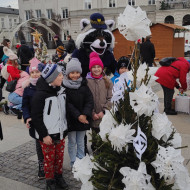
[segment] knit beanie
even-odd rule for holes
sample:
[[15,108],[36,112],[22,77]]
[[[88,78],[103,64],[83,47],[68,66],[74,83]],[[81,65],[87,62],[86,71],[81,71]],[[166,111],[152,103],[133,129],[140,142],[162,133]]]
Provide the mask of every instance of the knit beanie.
[[47,83],[52,83],[57,77],[60,73],[61,71],[58,66],[57,64],[46,64],[42,71],[41,76],[45,79]]
[[117,66],[117,70],[119,73],[119,69],[123,67],[125,67],[129,70],[131,70],[131,65],[128,58],[124,56],[123,56],[119,58]]
[[60,53],[64,53],[64,47],[63,46],[59,46],[56,48],[56,52],[57,51]]
[[82,74],[82,70],[80,61],[76,58],[73,58],[67,63],[66,68],[66,74],[68,77],[69,73],[76,71],[80,73],[81,74]]
[[28,62],[30,62],[29,73],[30,73],[35,70],[38,70],[38,64],[41,62],[35,57],[33,58]]
[[104,68],[104,67],[103,63],[100,58],[99,55],[95,52],[91,52],[90,54],[90,58],[89,69],[91,70],[92,67],[96,65],[98,65],[102,67],[103,70]]

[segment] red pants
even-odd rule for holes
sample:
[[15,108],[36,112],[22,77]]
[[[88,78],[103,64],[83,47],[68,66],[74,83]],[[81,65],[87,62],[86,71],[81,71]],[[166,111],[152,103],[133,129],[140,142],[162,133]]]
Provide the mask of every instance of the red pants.
[[48,179],[53,179],[55,173],[58,174],[62,174],[63,161],[64,153],[65,143],[65,139],[63,139],[61,140],[53,141],[53,144],[51,145],[47,145],[42,142],[40,142],[42,149],[42,150],[44,157],[44,164],[45,178]]

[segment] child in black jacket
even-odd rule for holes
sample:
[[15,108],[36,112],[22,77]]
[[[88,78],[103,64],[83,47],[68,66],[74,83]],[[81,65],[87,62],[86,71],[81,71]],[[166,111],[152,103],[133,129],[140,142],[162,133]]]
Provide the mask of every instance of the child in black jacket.
[[71,162],[71,166],[72,168],[77,156],[80,160],[81,159],[85,156],[84,147],[84,138],[86,130],[90,130],[90,123],[92,119],[92,112],[94,104],[93,99],[92,93],[87,85],[87,80],[82,78],[81,75],[82,71],[81,64],[78,59],[74,58],[69,61],[66,67],[66,76],[63,81],[64,88],[65,86],[66,88],[66,110],[67,114],[68,132],[68,150]]

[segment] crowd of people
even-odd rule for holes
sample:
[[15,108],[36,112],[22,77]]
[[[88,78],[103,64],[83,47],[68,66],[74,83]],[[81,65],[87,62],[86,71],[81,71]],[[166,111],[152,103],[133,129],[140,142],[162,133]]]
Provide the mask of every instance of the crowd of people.
[[[19,48],[16,55],[10,48],[10,42],[7,38],[3,41],[3,45],[0,49],[1,61],[1,82],[0,91],[6,83],[11,86],[14,80],[16,82],[12,91],[9,90],[8,100],[10,104],[3,104],[3,110],[5,114],[12,114],[16,116],[21,120],[22,116],[31,137],[35,138],[39,167],[38,179],[46,178],[46,189],[55,189],[56,184],[64,189],[69,188],[62,175],[65,144],[65,138],[68,134],[68,150],[70,158],[70,164],[72,168],[76,158],[82,159],[88,151],[87,146],[87,142],[86,131],[91,129],[94,134],[100,131],[99,126],[106,110],[110,110],[112,106],[111,98],[113,85],[117,83],[121,74],[131,70],[131,64],[129,58],[122,56],[116,63],[114,76],[110,79],[104,72],[104,64],[99,56],[96,52],[91,52],[89,56],[89,63],[88,68],[85,67],[85,77],[82,64],[77,58],[71,56],[76,47],[74,42],[70,36],[68,36],[68,42],[65,46],[57,35],[54,39],[56,46],[56,52],[52,59],[52,63],[42,63],[35,57],[35,53],[30,50],[23,40]],[[164,91],[164,105],[166,114],[175,114],[171,107],[171,100],[173,97],[174,87],[186,90],[187,86],[185,77],[190,68],[190,63],[183,58],[179,58],[171,64],[174,67],[160,67],[155,75],[160,78],[156,81],[161,84]],[[148,37],[145,42],[141,44],[141,55],[144,63],[145,62],[151,67],[154,60],[155,54],[154,48]],[[152,48],[151,56],[146,55],[145,47]],[[96,144],[92,143],[92,151],[96,150]],[[177,77],[180,79],[181,87],[176,82]]]

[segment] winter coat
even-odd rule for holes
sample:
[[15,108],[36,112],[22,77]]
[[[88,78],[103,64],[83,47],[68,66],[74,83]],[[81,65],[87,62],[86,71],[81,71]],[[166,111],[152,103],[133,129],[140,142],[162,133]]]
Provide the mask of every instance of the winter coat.
[[55,88],[51,87],[42,77],[38,79],[36,87],[36,92],[33,97],[32,102],[31,112],[32,124],[33,126],[36,130],[39,135],[39,139],[43,142],[43,138],[49,135],[51,136],[53,140],[61,140],[65,135],[65,131],[67,130],[66,111],[66,96],[64,92],[64,88],[57,87]]
[[0,64],[2,62],[2,58],[4,54],[3,47],[5,46],[0,46]]
[[13,80],[21,78],[20,77],[20,75],[21,71],[17,68],[13,66],[13,65],[8,62],[7,65],[8,63],[7,68],[7,72],[10,74],[7,80],[9,82]]
[[22,97],[23,95],[24,89],[22,87],[22,83],[30,78],[30,77],[27,72],[23,71],[20,73],[20,78],[18,80],[16,85],[15,90],[14,92],[18,94],[18,95]]
[[66,50],[67,53],[71,54],[76,48],[75,43],[73,39],[70,39],[65,46]]
[[89,122],[90,123],[92,122],[92,112],[94,104],[93,99],[92,93],[87,85],[87,81],[88,80],[84,79],[83,80],[80,87],[77,89],[66,88],[66,109],[67,115],[68,131],[80,131],[89,130],[90,128],[90,124],[85,124],[81,123],[78,119],[79,116],[82,115],[86,115]]
[[145,42],[141,44],[140,49],[140,54],[142,58],[142,62],[144,62],[142,63],[147,62],[145,63],[150,65],[154,62],[155,54],[155,50],[153,42],[152,44],[150,40],[146,40]]
[[[112,92],[113,84],[110,79],[109,82],[110,85],[108,89],[106,88],[105,81],[104,79],[92,79],[88,78],[87,80],[88,82],[88,86],[93,94],[94,104],[93,114],[97,114],[101,112],[105,112],[106,108],[108,110],[110,110],[112,106],[111,100],[112,96]],[[101,121],[101,119],[97,120],[92,122],[92,127],[97,128],[98,128]]]
[[[80,48],[79,50],[77,49],[75,49],[72,55],[72,57],[78,58],[81,63],[82,71],[82,77],[86,77],[86,76],[89,71],[89,55],[92,52],[88,52],[90,53],[88,54],[84,48]],[[116,68],[117,62],[114,57],[112,53],[108,50],[106,50],[104,54],[101,56],[100,57],[103,63],[105,68],[107,68],[107,70],[106,74],[111,74],[108,72],[112,72],[114,75]]]
[[[179,85],[176,81],[179,77],[179,83],[180,81],[181,87],[185,90],[187,87],[186,76],[189,71],[189,64],[187,60],[181,57],[182,58],[177,58],[177,61],[173,62],[171,65],[171,66],[161,66],[157,71],[155,74],[159,79],[156,80],[157,82],[166,87],[170,89],[174,89],[174,87],[178,87]],[[171,67],[172,66],[176,67],[175,68]]]
[[121,75],[117,72],[115,72],[113,78],[112,76],[111,80],[114,85],[115,80],[119,78],[120,76]]

